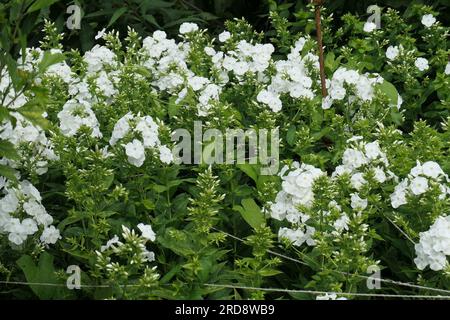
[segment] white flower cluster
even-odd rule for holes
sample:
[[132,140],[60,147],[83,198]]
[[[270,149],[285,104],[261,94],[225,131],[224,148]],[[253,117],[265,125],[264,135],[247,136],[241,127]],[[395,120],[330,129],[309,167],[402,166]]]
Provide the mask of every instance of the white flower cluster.
[[85,53],[83,59],[85,63],[86,61],[87,67],[87,73],[92,74],[98,72],[102,70],[108,66],[116,66],[116,56],[111,50],[104,46],[101,46],[97,44],[90,50]]
[[166,146],[161,144],[159,139],[158,126],[151,116],[136,116],[129,112],[119,120],[115,125],[109,142],[111,146],[115,146],[117,143],[128,135],[133,137],[132,141],[122,145],[128,158],[129,163],[137,167],[141,167],[145,160],[145,149],[153,148],[158,149],[161,162],[166,163],[171,163],[173,160],[173,156],[170,149]]
[[271,204],[271,217],[281,221],[286,220],[292,224],[295,229],[285,228],[279,230],[279,238],[286,238],[291,241],[294,245],[299,246],[305,242],[309,245],[314,245],[314,241],[312,237],[314,233],[314,228],[304,225],[309,218],[309,216],[297,210],[299,205],[309,207],[313,204],[314,199],[313,186],[315,180],[326,173],[308,164],[300,164],[295,161],[290,169],[287,165],[281,170],[280,175],[282,179],[282,190],[276,195],[275,203]]
[[300,98],[307,99],[312,99],[315,95],[312,89],[313,81],[311,77],[311,67],[316,70],[319,68],[318,61],[318,57],[308,52],[303,58],[301,52],[307,40],[306,38],[300,38],[295,44],[288,55],[287,60],[280,60],[275,62],[276,74],[272,76],[270,83],[267,87],[258,94],[257,101],[267,105],[275,112],[281,111],[282,103],[280,99],[280,94],[288,93],[290,97],[296,99]]
[[185,22],[180,25],[179,32],[181,34],[187,34],[199,30],[199,28],[197,24],[193,23]]
[[415,245],[415,249],[417,257],[413,260],[417,266],[421,271],[429,265],[432,270],[436,271],[443,270],[447,264],[447,256],[450,255],[450,216],[436,218],[438,219],[433,224],[428,231],[420,233],[420,239],[419,243]]
[[17,113],[13,113],[13,115],[17,121],[15,126],[12,125],[11,121],[5,121],[0,127],[0,139],[6,140],[12,143],[16,148],[20,156],[20,160],[14,160],[3,158],[0,161],[1,162],[13,168],[25,167],[40,175],[46,173],[48,169],[48,162],[58,159],[53,150],[53,146],[51,142],[46,136],[44,131],[38,126],[34,125]]
[[[138,247],[133,249],[138,250],[137,255],[141,262],[150,262],[155,261],[155,256],[154,252],[147,250],[146,245],[147,241],[155,242],[156,236],[151,226],[141,223],[137,226],[141,232],[140,236],[136,234],[136,232],[123,225],[122,226],[122,237],[125,242],[120,241],[119,237],[115,234],[111,239],[107,241],[106,245],[101,246],[100,251],[96,252],[99,257],[102,257],[102,253],[110,250],[114,253],[120,253],[123,251],[128,251],[131,249],[123,244],[129,242]],[[107,260],[111,261],[111,257],[107,257]],[[135,257],[131,258],[135,260]]]
[[22,93],[16,92],[12,83],[12,80],[9,73],[5,67],[0,72],[0,98],[2,102],[3,106],[8,107],[8,109],[17,109],[23,106],[28,100],[26,96]]
[[444,199],[446,195],[450,195],[450,188],[443,183],[445,182],[449,183],[449,177],[444,173],[439,164],[433,161],[428,161],[422,164],[418,161],[416,166],[412,168],[407,178],[403,179],[395,188],[394,192],[390,196],[392,208],[397,208],[407,203],[407,196],[412,197],[422,195],[430,189],[432,183],[438,184],[441,191],[440,199]]
[[[207,47],[205,51],[211,58],[214,65],[213,69],[218,75],[217,77],[218,85],[211,84],[207,87],[212,94],[208,94],[202,93],[199,98],[200,106],[200,110],[199,115],[203,116],[207,115],[207,111],[210,107],[209,100],[211,99],[218,100],[222,87],[226,85],[230,79],[230,72],[234,75],[238,81],[242,81],[245,74],[251,74],[256,75],[258,79],[264,78],[264,71],[269,67],[271,60],[271,56],[274,51],[273,44],[252,44],[242,39],[236,46],[235,50],[231,50],[227,52],[220,51],[216,52],[213,48]],[[225,30],[219,37],[219,41],[224,42],[229,39],[229,33]]]
[[369,143],[365,143],[360,136],[356,136],[348,140],[353,145],[345,150],[343,156],[342,165],[337,166],[332,175],[333,178],[345,174],[350,175],[351,184],[353,188],[359,191],[363,186],[367,184],[366,175],[371,173],[376,181],[379,183],[384,183],[385,181],[396,177],[392,172],[388,170],[389,163],[386,154],[381,149],[378,141],[374,141]]
[[[350,203],[353,213],[346,213],[337,202],[331,201],[326,209],[322,211],[323,216],[332,224],[335,230],[333,234],[339,234],[348,228],[349,223],[353,216],[357,216],[368,207],[368,200],[360,196],[359,192],[363,186],[368,183],[367,179],[370,175],[378,184],[397,177],[387,168],[389,164],[386,154],[381,150],[378,141],[367,143],[358,135],[348,140],[351,145],[344,152],[342,164],[338,166],[329,178],[331,182],[335,181],[344,174],[349,174],[351,187],[357,191],[350,194]],[[279,237],[288,239],[295,245],[300,245],[306,241],[309,246],[314,244],[312,237],[315,228],[304,225],[311,217],[299,211],[299,206],[309,208],[313,205],[314,199],[313,185],[316,179],[322,176],[326,176],[326,173],[310,165],[294,162],[290,168],[286,166],[281,170],[280,175],[282,179],[282,190],[278,192],[275,201],[270,207],[270,214],[272,218],[282,221],[286,220],[293,225],[295,229],[283,228],[279,229]]]
[[[69,84],[69,93],[73,99],[82,103],[87,102],[92,105],[99,100],[98,94],[93,94],[94,91],[103,95],[107,104],[111,103],[118,92],[116,86],[120,72],[120,68],[121,64],[117,61],[117,56],[107,47],[96,45],[84,54],[83,59],[87,66],[87,75],[83,78],[75,78]],[[90,88],[89,84],[89,80],[93,80],[96,88]]]
[[348,97],[349,103],[358,99],[362,101],[371,101],[374,96],[374,88],[375,84],[384,82],[382,77],[378,75],[360,74],[354,70],[349,70],[343,67],[341,67],[335,71],[331,80],[327,82],[327,84],[329,95],[323,99],[322,106],[323,109],[328,109],[332,106],[334,101],[340,101],[347,97]]
[[224,54],[220,52],[215,55],[220,67],[229,72],[233,72],[235,76],[239,77],[248,72],[254,73],[263,72],[268,68],[271,60],[271,56],[274,51],[274,48],[272,44],[252,44],[242,39],[237,45],[235,50],[230,51]]
[[[198,116],[206,116],[214,101],[219,99],[219,95],[221,91],[221,87],[205,77],[198,76],[188,68],[186,61],[188,56],[190,47],[189,42],[181,42],[177,44],[174,39],[167,39],[166,33],[162,31],[155,31],[151,37],[146,37],[143,41],[143,53],[146,58],[143,64],[152,74],[154,79],[152,85],[161,91],[165,91],[171,94],[178,93],[177,105],[186,97],[189,89],[193,90],[198,96]],[[180,31],[192,32],[198,29],[190,25],[185,25]],[[211,48],[214,54],[216,52]]]
[[[24,60],[22,64],[22,56],[18,60],[18,68],[25,71],[32,72],[37,71],[38,66],[42,61],[44,57],[44,52],[39,48],[26,48],[25,53]],[[72,82],[74,75],[70,67],[65,61],[50,65],[47,69],[45,73],[46,76],[51,76],[60,78],[64,82],[68,84]],[[63,52],[59,49],[49,49],[50,54],[59,54]],[[35,79],[39,83],[42,79]]]
[[[404,49],[402,45],[398,45],[400,46],[389,46],[387,49],[385,54],[387,59],[391,61],[388,61],[389,64],[398,59],[399,56],[403,53],[404,53]],[[429,62],[426,58],[420,57],[418,57],[414,62],[415,67],[421,72],[425,71],[429,69]]]
[[143,41],[143,53],[147,58],[144,63],[144,65],[153,75],[155,80],[151,84],[162,91],[175,92],[184,82],[184,76],[188,71],[186,60],[189,50],[189,46],[187,42],[181,42],[178,44],[172,39],[167,39],[166,33],[162,31],[155,31],[152,36],[146,37]]
[[[318,56],[308,53],[302,58],[301,52],[307,39],[303,38],[299,39],[291,51],[286,60],[281,60],[274,63],[272,59],[274,48],[272,44],[255,44],[242,40],[226,51],[217,51],[211,47],[207,47],[203,50],[211,59],[213,65],[210,79],[195,74],[188,66],[191,45],[187,39],[177,44],[173,39],[167,39],[165,33],[161,31],[155,31],[152,36],[144,39],[143,44],[143,53],[146,59],[143,65],[152,73],[154,80],[151,84],[161,91],[165,91],[171,94],[178,93],[177,103],[181,103],[191,89],[195,94],[199,116],[206,116],[213,105],[219,99],[224,87],[229,84],[231,78],[239,84],[243,83],[248,75],[260,83],[264,84],[264,89],[257,94],[257,101],[267,105],[276,113],[282,109],[281,94],[288,93],[293,98],[304,98],[311,99],[315,96],[312,87],[313,81],[311,77],[312,69],[319,70]],[[180,34],[184,34],[196,31],[198,27],[190,24],[185,24],[180,27]],[[232,36],[228,31],[224,31],[219,37],[219,42],[226,42]],[[275,65],[276,73],[270,78],[266,73],[271,65]]]
[[99,124],[95,115],[91,108],[90,103],[84,100],[77,101],[72,99],[67,101],[64,105],[62,110],[57,115],[60,122],[60,129],[63,135],[68,136],[73,136],[77,134],[78,130],[82,127],[87,127],[91,129],[91,137],[102,137],[102,133],[101,133],[99,128]]
[[52,225],[53,221],[52,216],[47,213],[45,208],[41,203],[41,196],[38,190],[28,181],[24,180],[17,187],[4,186],[3,191],[5,195],[0,201],[0,234],[7,234],[10,242],[16,245],[20,245],[26,241],[28,237],[33,235],[41,229],[40,241],[44,244],[54,244],[60,237],[60,232]]

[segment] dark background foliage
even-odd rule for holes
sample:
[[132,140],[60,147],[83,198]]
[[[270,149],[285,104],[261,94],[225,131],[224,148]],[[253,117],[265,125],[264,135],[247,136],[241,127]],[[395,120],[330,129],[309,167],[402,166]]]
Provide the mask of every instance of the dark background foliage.
[[[309,0],[172,0],[115,0],[101,1],[79,0],[0,0],[0,11],[1,49],[16,55],[25,44],[29,46],[36,46],[40,40],[44,17],[54,21],[60,30],[66,33],[65,45],[85,51],[91,48],[94,42],[94,37],[98,31],[105,27],[118,30],[124,35],[128,25],[144,35],[158,29],[166,30],[172,36],[176,34],[180,24],[186,21],[196,22],[203,27],[207,27],[212,33],[222,31],[224,22],[228,19],[245,17],[258,31],[270,32],[270,26],[267,19],[269,10],[274,10],[291,21],[295,21],[297,13],[305,10]],[[440,13],[440,20],[445,23],[449,22],[450,0],[357,0],[329,0],[324,2],[328,10],[338,17],[347,12],[363,15],[367,15],[366,10],[369,5],[376,4],[382,7],[388,6],[399,10],[407,15],[409,9],[413,4],[420,3],[431,5]],[[67,18],[71,15],[66,12],[68,5],[77,4],[82,8],[81,30],[68,30],[65,25]]]

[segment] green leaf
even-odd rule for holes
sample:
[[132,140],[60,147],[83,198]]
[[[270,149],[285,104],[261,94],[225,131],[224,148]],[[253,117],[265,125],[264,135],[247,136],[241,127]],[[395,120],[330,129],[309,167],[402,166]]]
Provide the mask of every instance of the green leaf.
[[252,198],[246,198],[241,201],[242,207],[240,206],[235,206],[234,205],[233,210],[240,212],[245,221],[253,228],[255,229],[259,227],[264,224],[265,224],[265,220],[264,216],[259,207],[256,203]]
[[153,15],[145,15],[143,16],[145,20],[149,22],[151,24],[159,28],[161,28],[161,27]]
[[31,13],[33,12],[50,6],[56,2],[60,1],[58,0],[37,0],[28,8],[27,13]]
[[49,121],[43,117],[43,108],[40,104],[40,103],[39,99],[34,99],[29,101],[24,105],[18,109],[17,110],[19,113],[34,124],[39,126],[43,129],[45,129],[49,127]]
[[398,92],[395,86],[391,83],[385,80],[384,81],[376,86],[382,93],[386,94],[390,101],[392,106],[393,106],[397,107],[398,99]]
[[66,58],[64,54],[60,53],[52,53],[48,51],[45,51],[42,59],[38,66],[38,69],[39,73],[44,73],[51,65],[59,63],[65,60]]
[[154,210],[155,208],[156,207],[154,202],[148,199],[145,199],[141,201],[141,202],[147,210]]
[[78,215],[73,215],[66,218],[58,224],[57,228],[60,230],[64,230],[68,225],[75,223],[82,220],[83,218],[82,216]]
[[248,164],[240,164],[236,166],[253,180],[256,182],[257,182],[258,176],[258,172],[256,168],[256,165]]
[[262,269],[258,271],[258,272],[261,276],[266,277],[274,276],[282,273],[281,271],[274,269]]
[[[44,251],[40,256],[38,264],[36,265],[31,257],[27,255],[23,255],[18,261],[17,259],[17,265],[21,268],[24,273],[25,277],[28,282],[35,283],[62,284],[58,280],[56,276],[55,271],[53,264],[53,256]],[[46,299],[61,298],[61,289],[54,286],[37,286],[30,285],[30,287],[35,294],[41,299]]]
[[325,59],[324,64],[325,67],[328,72],[332,73],[335,71],[336,67],[335,54],[332,52],[331,52],[327,54]]
[[176,103],[175,104],[176,98],[175,99],[174,97],[169,99],[168,108],[168,114],[171,118],[175,117],[179,113],[180,107],[180,105]]
[[126,7],[123,7],[115,11],[110,20],[107,26],[108,29],[111,25],[112,25],[128,10]]
[[105,177],[105,180],[103,182],[103,186],[105,189],[109,189],[111,186],[114,180],[114,173],[111,174]]
[[16,179],[15,174],[15,170],[7,166],[0,164],[0,176],[2,176],[10,180],[11,180],[15,181]]
[[0,140],[0,155],[1,157],[5,157],[11,160],[19,160],[20,158],[13,144],[10,142],[6,140]]
[[295,125],[291,125],[288,130],[286,136],[286,140],[289,145],[292,146],[294,145],[294,140],[296,132],[296,127]]

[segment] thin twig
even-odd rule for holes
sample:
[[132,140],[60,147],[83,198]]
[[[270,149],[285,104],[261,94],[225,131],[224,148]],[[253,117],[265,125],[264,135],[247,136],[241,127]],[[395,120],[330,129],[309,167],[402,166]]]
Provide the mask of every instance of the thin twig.
[[319,56],[320,72],[321,82],[322,96],[325,97],[327,96],[326,82],[324,64],[324,55],[323,42],[321,26],[321,6],[323,5],[323,1],[321,0],[312,0],[312,1],[315,6],[315,22],[316,26],[317,38],[319,52]]

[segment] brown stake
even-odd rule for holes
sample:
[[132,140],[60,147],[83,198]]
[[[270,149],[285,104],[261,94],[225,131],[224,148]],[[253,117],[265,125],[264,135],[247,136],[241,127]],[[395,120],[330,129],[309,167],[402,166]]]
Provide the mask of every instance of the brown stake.
[[325,78],[324,59],[324,53],[322,37],[321,24],[321,13],[320,9],[323,4],[324,0],[311,0],[315,6],[315,21],[317,34],[317,38],[319,50],[320,75],[321,79],[322,96],[325,97],[327,96],[326,82]]

